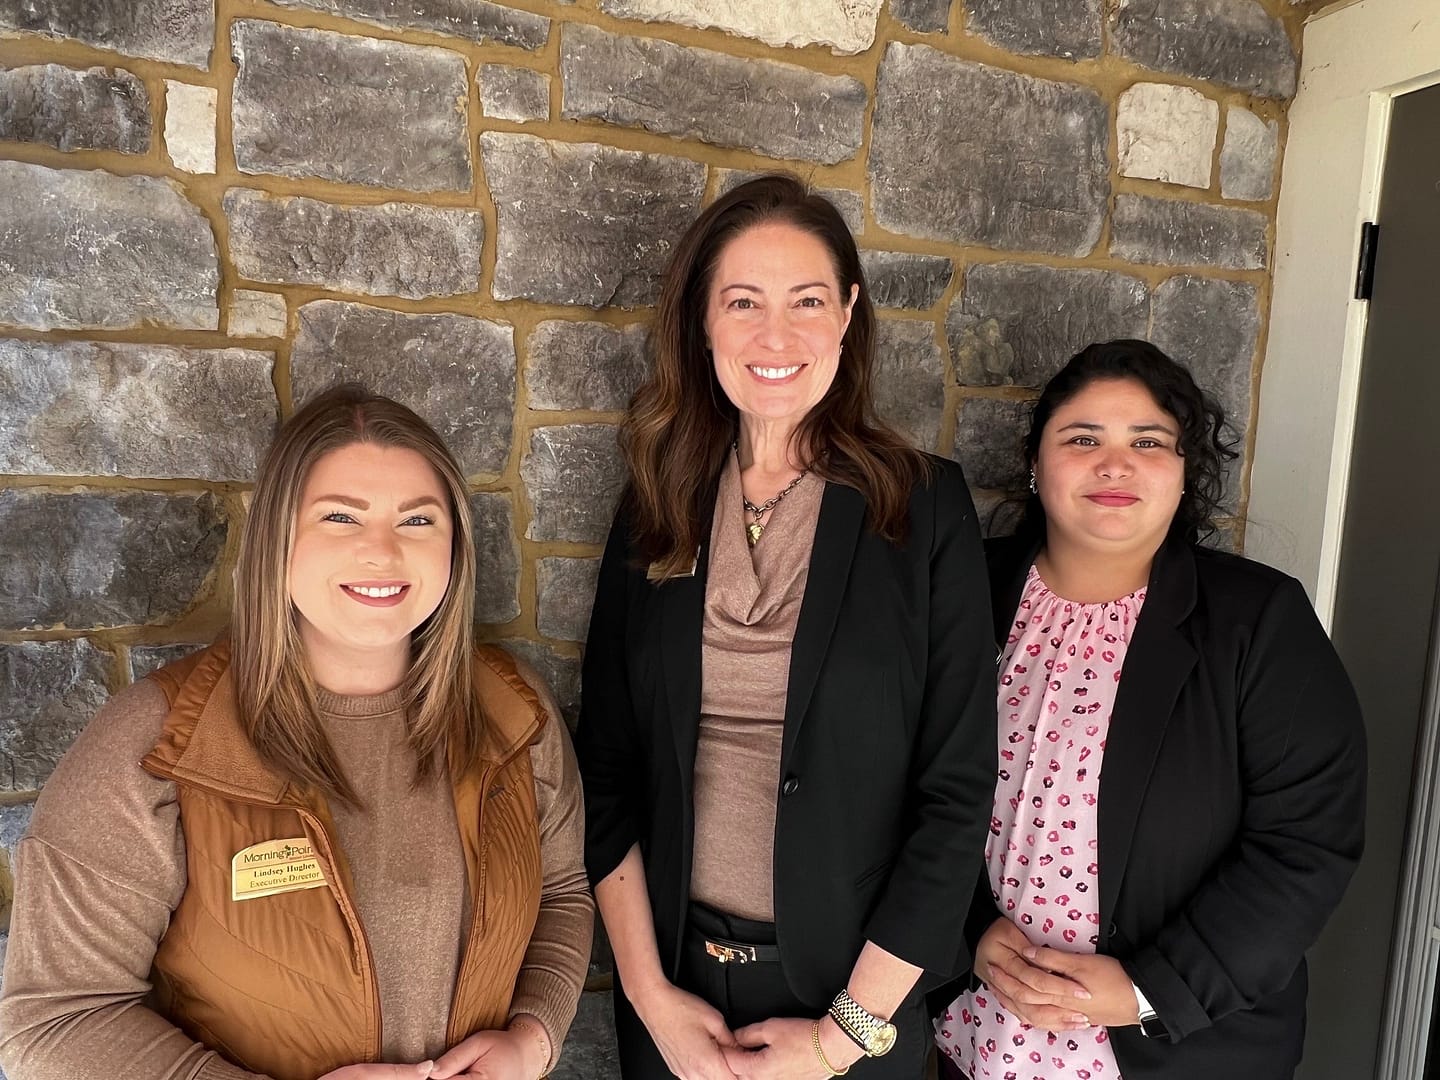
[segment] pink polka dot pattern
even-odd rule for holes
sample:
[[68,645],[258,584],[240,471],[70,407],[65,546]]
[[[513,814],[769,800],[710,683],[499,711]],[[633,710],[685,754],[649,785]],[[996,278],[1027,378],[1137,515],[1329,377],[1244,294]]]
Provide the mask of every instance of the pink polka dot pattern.
[[[997,783],[985,857],[995,904],[1036,944],[1076,953],[1094,953],[1098,940],[1098,790],[1108,727],[1126,649],[1144,600],[1145,589],[1111,602],[1081,605],[1053,594],[1032,566],[999,669]],[[1106,1028],[1057,1033],[1031,1028],[1006,1011],[984,985],[978,991],[962,993],[936,1024],[936,1043],[972,1080],[1121,1080]]]

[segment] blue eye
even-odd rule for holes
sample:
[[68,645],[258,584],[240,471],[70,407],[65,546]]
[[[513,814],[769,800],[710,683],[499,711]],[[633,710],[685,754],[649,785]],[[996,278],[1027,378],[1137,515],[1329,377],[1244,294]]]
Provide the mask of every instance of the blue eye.
[[339,523],[352,524],[356,523],[355,519],[348,513],[336,511],[325,514],[321,520],[326,521],[333,521]]
[[400,523],[403,525],[431,525],[435,524],[434,518],[424,515],[414,515]]

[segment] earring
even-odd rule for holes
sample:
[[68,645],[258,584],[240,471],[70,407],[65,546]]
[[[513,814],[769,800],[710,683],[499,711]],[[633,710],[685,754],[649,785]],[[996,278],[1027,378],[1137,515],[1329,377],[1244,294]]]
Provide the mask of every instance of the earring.
[[1038,493],[1037,483],[1035,471],[1032,467],[1029,472],[1028,488],[1031,493],[1034,494]]

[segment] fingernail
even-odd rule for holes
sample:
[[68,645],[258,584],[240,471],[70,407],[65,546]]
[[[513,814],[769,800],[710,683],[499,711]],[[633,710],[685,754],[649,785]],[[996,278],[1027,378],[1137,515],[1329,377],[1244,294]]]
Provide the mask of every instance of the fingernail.
[[1078,990],[1074,992],[1074,996],[1080,999],[1088,1000],[1092,998],[1092,996],[1090,992],[1083,990]]
[[1038,948],[1031,946],[1026,948],[1022,951],[1022,955],[1029,959],[1034,959],[1038,954]]
[[1072,1020],[1076,1023],[1086,1027],[1090,1026],[1090,1022],[1086,1016],[1079,1014],[1072,1015]]

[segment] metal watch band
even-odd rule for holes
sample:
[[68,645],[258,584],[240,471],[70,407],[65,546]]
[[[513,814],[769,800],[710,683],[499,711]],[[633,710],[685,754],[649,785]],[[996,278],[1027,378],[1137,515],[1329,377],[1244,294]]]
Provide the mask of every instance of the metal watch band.
[[846,989],[842,989],[831,1003],[828,1013],[844,1033],[862,1049],[869,1053],[869,1041],[870,1037],[882,1021],[853,1000]]

